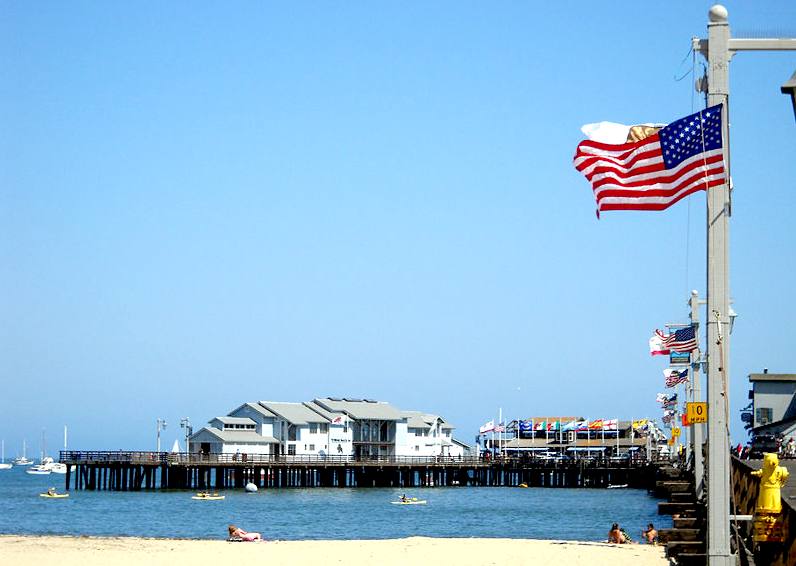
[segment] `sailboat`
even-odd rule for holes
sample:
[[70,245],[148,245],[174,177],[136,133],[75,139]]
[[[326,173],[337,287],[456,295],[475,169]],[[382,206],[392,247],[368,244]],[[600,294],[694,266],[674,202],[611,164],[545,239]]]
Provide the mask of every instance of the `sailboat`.
[[26,470],[26,473],[34,475],[49,475],[51,472],[54,465],[54,461],[51,457],[45,456],[46,452],[46,440],[44,431],[42,431],[42,447],[40,461],[39,465],[35,465]]
[[23,443],[22,456],[17,458],[13,460],[13,464],[20,466],[27,466],[33,464],[33,461],[27,459],[26,454],[26,442],[23,438]]
[[3,439],[0,443],[1,448],[0,449],[2,456],[0,459],[0,470],[9,469],[13,467],[13,464],[5,462],[4,444],[4,440]]
[[[51,471],[52,473],[61,474],[66,474],[67,470],[67,465],[61,462],[57,462],[52,464]],[[68,426],[64,425],[64,452],[67,448],[67,427]]]

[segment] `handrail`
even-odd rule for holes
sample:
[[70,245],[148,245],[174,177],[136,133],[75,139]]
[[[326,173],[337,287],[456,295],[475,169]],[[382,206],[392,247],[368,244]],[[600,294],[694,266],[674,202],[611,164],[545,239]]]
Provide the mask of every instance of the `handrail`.
[[553,459],[530,456],[497,456],[493,458],[486,458],[475,456],[458,457],[444,456],[364,456],[360,457],[332,455],[272,455],[241,453],[208,454],[200,453],[180,453],[145,451],[71,451],[60,451],[59,461],[68,464],[92,464],[101,463],[155,465],[226,465],[239,466],[262,465],[318,465],[322,466],[337,465],[405,465],[410,466],[425,465],[444,466],[533,465],[553,468],[564,465],[581,465],[592,467],[633,468],[648,465],[651,460],[641,459],[623,459],[619,461],[606,457],[575,459]]

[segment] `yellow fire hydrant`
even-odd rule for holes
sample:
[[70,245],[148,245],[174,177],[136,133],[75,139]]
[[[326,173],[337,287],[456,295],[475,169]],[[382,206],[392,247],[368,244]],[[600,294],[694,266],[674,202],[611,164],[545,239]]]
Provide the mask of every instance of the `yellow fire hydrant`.
[[777,455],[773,453],[764,453],[763,468],[750,473],[761,478],[755,510],[754,525],[754,541],[759,542],[783,542],[783,534],[781,513],[782,509],[780,488],[787,482],[789,475],[787,468],[780,466]]

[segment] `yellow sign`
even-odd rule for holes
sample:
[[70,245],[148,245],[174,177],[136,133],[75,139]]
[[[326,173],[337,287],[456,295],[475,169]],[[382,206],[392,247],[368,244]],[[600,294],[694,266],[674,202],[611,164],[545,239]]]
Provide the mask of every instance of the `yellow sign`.
[[707,423],[707,403],[703,402],[688,402],[686,405],[686,413],[689,424],[702,423]]
[[681,435],[681,431],[680,427],[674,427],[673,429],[672,427],[671,433],[672,437],[678,437]]

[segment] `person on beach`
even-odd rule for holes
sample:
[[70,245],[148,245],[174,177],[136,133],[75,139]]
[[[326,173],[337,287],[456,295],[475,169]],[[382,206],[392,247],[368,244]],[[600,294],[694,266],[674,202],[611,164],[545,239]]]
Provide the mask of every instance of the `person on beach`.
[[649,523],[646,529],[642,531],[642,535],[645,540],[648,544],[657,544],[657,538],[658,534],[652,523]]
[[261,541],[262,537],[260,533],[254,532],[248,532],[244,530],[233,525],[228,525],[229,537],[231,539],[239,539],[243,541]]
[[608,543],[618,544],[622,544],[626,542],[625,536],[617,523],[614,523],[611,528],[608,534]]

